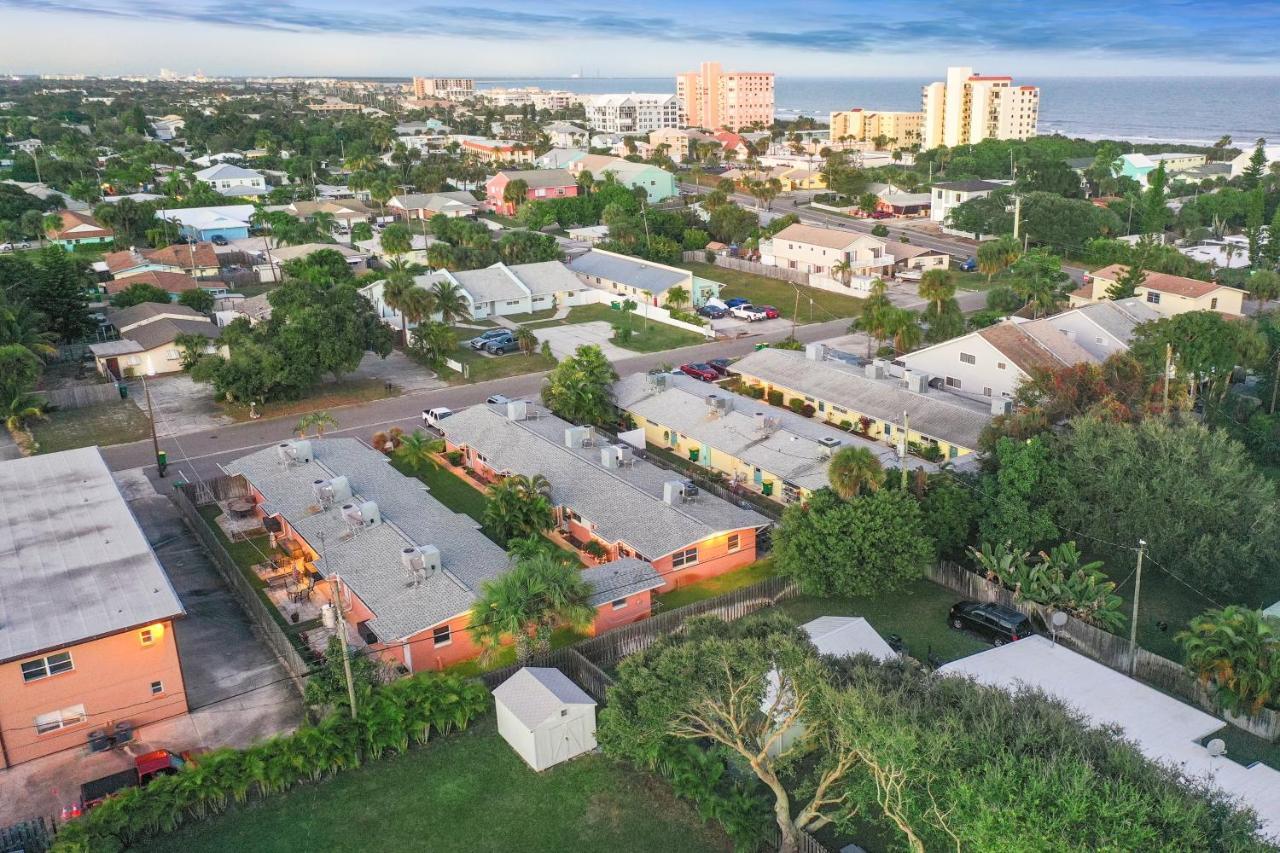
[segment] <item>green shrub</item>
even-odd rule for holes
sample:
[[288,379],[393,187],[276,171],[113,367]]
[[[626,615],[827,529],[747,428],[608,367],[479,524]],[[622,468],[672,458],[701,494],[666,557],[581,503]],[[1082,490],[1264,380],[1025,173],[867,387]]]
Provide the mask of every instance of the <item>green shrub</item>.
[[848,431],[853,431],[853,423],[849,420],[845,420],[841,420],[838,425],[841,429]]
[[792,398],[788,403],[788,407],[794,412],[798,414],[802,412],[806,405],[804,398]]
[[770,405],[781,407],[783,405],[784,395],[782,391],[777,389],[770,389],[767,394],[767,400]]
[[459,450],[454,450],[446,453],[445,456],[449,463],[455,467],[461,465],[464,457],[464,454]]
[[755,400],[763,399],[765,395],[765,390],[763,386],[755,385],[746,386],[746,393]]

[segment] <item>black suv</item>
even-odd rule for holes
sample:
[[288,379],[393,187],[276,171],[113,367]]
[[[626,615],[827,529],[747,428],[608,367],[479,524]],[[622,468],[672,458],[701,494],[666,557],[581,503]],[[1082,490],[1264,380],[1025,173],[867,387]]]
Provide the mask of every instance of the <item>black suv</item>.
[[1022,613],[1014,609],[996,604],[971,601],[962,601],[952,606],[949,615],[949,624],[955,629],[967,629],[982,636],[998,646],[1027,637],[1034,633],[1030,620]]

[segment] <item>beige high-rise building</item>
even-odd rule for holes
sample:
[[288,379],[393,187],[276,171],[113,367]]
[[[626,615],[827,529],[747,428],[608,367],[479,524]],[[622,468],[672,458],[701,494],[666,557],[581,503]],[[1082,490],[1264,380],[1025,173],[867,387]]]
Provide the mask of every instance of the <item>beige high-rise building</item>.
[[907,147],[921,142],[925,114],[919,112],[877,111],[855,108],[830,114],[830,142],[835,143],[844,141],[873,143],[882,136],[888,148]]
[[414,98],[418,99],[435,98],[454,100],[464,100],[473,96],[475,88],[474,80],[466,78],[429,78],[413,77]]
[[922,148],[927,150],[940,146],[951,147],[979,142],[985,139],[1026,139],[1036,135],[1038,117],[1039,89],[1034,86],[1014,86],[1010,76],[976,76],[971,67],[948,67],[946,80],[923,86],[922,96],[924,119]]
[[774,72],[724,72],[718,62],[702,62],[699,70],[676,74],[676,93],[682,109],[682,121],[686,126],[701,127],[711,130],[727,129],[736,132],[757,123],[766,128],[772,125],[774,118]]

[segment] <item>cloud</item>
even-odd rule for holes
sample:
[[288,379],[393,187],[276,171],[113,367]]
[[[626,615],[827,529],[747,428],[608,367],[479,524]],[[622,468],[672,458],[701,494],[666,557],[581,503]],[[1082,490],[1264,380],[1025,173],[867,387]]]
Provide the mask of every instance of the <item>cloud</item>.
[[1280,5],[1272,0],[1061,0],[1028,3],[1021,0],[903,0],[890,5],[866,0],[798,0],[784,4],[729,0],[657,0],[610,10],[590,0],[563,0],[554,4],[492,0],[470,5],[424,2],[385,2],[354,7],[339,0],[193,0],[178,4],[148,0],[0,0],[0,7],[83,18],[132,19],[194,25],[209,24],[286,33],[408,37],[523,42],[526,49],[539,40],[620,39],[658,44],[699,43],[746,49],[784,49],[848,55],[852,51],[1052,54],[1077,56],[1083,65],[1101,56],[1117,60],[1176,59],[1248,64],[1280,60]]

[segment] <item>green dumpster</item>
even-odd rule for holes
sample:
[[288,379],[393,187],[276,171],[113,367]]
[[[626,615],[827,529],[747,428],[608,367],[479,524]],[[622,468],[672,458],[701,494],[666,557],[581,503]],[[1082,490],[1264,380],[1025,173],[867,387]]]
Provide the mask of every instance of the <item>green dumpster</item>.
[[121,399],[127,399],[129,391],[127,385],[122,382],[118,382],[117,385],[118,392]]
[[700,450],[696,448],[688,450],[690,461],[698,462]]
[[621,303],[617,301],[611,301],[610,306],[612,310],[621,310]]
[[765,496],[771,496],[773,492],[773,488],[774,484],[773,481],[764,481],[762,484],[762,494]]
[[766,343],[760,343],[756,344],[754,350],[759,351],[769,347],[769,345],[766,341]]

